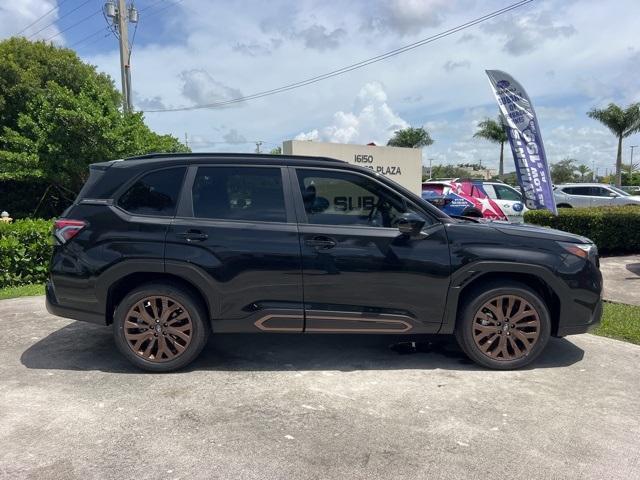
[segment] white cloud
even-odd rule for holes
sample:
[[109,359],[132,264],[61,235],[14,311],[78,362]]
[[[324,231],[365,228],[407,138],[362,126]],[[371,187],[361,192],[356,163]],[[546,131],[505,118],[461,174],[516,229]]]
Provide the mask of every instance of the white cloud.
[[573,25],[559,22],[557,12],[545,11],[534,11],[527,14],[514,14],[507,17],[502,17],[482,27],[485,32],[496,35],[504,41],[503,49],[510,54],[517,56],[529,53],[539,48],[546,42],[556,39],[560,39],[574,35],[576,31]]
[[[42,16],[55,7],[58,2],[55,0],[25,0],[13,1],[5,0],[0,7],[0,38],[3,38],[15,35],[37,19]],[[55,23],[58,17],[57,9],[20,34],[28,37],[35,34],[34,39],[45,39],[57,34],[59,30]],[[63,36],[56,36],[56,43],[64,43]],[[42,29],[41,33],[35,33]],[[53,22],[53,25],[46,27]]]
[[298,134],[296,140],[307,140],[324,141],[340,143],[365,143],[374,142],[378,144],[385,144],[392,135],[394,131],[410,125],[390,108],[387,102],[387,95],[382,85],[377,82],[371,82],[363,86],[356,97],[352,112],[337,111],[333,116],[333,122],[325,127]]
[[293,32],[292,37],[301,39],[307,48],[315,49],[321,51],[335,49],[339,47],[340,43],[346,36],[346,31],[342,28],[337,28],[331,31],[328,30],[325,26],[314,24],[307,28]]
[[442,13],[450,7],[452,2],[445,0],[389,0],[378,4],[378,8],[367,6],[370,14],[365,27],[369,27],[381,32],[389,31],[401,35],[408,35],[418,33],[426,28],[438,26],[442,21]]
[[235,129],[231,129],[223,135],[223,140],[229,144],[238,144],[247,143],[247,140],[245,136],[241,134]]
[[232,88],[227,86],[213,78],[209,73],[201,69],[193,69],[181,72],[180,77],[183,83],[182,90],[182,94],[195,104],[209,104],[241,97],[243,93],[238,89]]
[[454,61],[448,60],[443,66],[444,70],[448,72],[452,72],[452,71],[460,68],[464,68],[469,69],[471,65],[470,61],[466,60],[460,61]]

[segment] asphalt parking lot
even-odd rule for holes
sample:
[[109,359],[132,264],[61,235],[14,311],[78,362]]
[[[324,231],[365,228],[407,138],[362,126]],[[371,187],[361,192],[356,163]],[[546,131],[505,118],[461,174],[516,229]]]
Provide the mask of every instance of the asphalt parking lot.
[[451,342],[424,346],[413,352],[389,348],[390,338],[378,336],[220,336],[213,339],[206,353],[185,372],[161,375],[140,373],[128,365],[114,349],[109,329],[53,317],[45,312],[42,296],[0,301],[0,477],[63,479],[112,478],[248,479],[539,478],[638,478],[640,474],[640,347],[589,335],[553,340],[542,359],[528,370],[509,372],[486,371],[468,362]]

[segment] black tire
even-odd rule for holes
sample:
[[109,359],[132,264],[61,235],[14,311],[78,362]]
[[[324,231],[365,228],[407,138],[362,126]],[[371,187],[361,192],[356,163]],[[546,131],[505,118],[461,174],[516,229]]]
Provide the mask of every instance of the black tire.
[[[521,283],[513,281],[505,281],[497,283],[491,283],[479,289],[475,289],[470,292],[468,300],[464,303],[459,311],[455,334],[457,341],[461,348],[471,360],[482,366],[499,370],[509,370],[521,368],[529,364],[537,358],[544,349],[549,341],[551,329],[551,322],[548,309],[542,297],[532,289]],[[511,313],[506,313],[506,322],[487,323],[485,328],[484,319],[482,325],[476,323],[476,315],[483,315],[479,311],[489,302],[496,299],[496,305],[502,308],[508,296],[516,297],[516,302],[511,309],[512,314],[522,304],[517,302],[517,296],[537,313],[537,319],[530,314],[522,320],[517,320],[516,324],[522,326],[521,322],[533,320],[537,323],[538,327],[530,327],[529,331],[535,329],[537,333],[537,339],[526,347],[522,341],[518,338],[508,317]],[[497,349],[497,343],[492,343],[496,348],[490,353],[484,353],[476,340],[482,336],[483,330],[477,329],[487,329],[495,327],[497,333],[489,333],[492,337],[483,337],[494,339],[493,342],[518,342],[516,346],[520,350],[527,350],[525,354],[519,358],[511,359],[494,357]],[[514,356],[521,353],[514,350],[513,343],[508,344]],[[484,347],[490,344],[489,340],[485,340]],[[504,335],[511,335],[510,331],[515,334],[509,338]],[[502,312],[509,310],[507,305]],[[518,336],[524,331],[519,329]],[[503,331],[504,327],[511,330]]]
[[[197,297],[185,288],[167,283],[148,283],[137,288],[128,293],[115,310],[113,325],[113,332],[116,345],[122,354],[133,364],[137,367],[152,372],[168,372],[177,370],[184,367],[193,361],[200,353],[206,344],[210,331],[205,308]],[[159,318],[164,305],[162,298],[167,298],[167,303],[174,311],[167,320],[168,324],[172,322],[172,316],[182,323],[179,328],[185,338],[190,338],[181,351],[175,348],[178,342],[183,342],[179,337],[170,332],[159,331],[156,335],[155,331],[163,325],[158,322],[157,328],[142,328],[149,326],[145,323],[139,323],[140,329],[131,328],[132,322],[140,322],[130,315],[137,315],[135,309],[140,310],[141,301],[158,298],[155,309],[147,308],[145,317],[149,317],[148,312],[156,313]],[[171,345],[171,349],[154,359],[153,353],[145,358],[143,351],[136,352],[127,337],[132,331],[134,335],[148,335],[147,346],[152,340],[156,342],[156,356],[161,342],[164,349]],[[186,317],[188,322],[185,327],[185,321],[177,317]],[[156,337],[165,336],[154,340],[151,335]],[[175,355],[171,359],[168,354]],[[169,324],[168,329],[173,328]],[[142,331],[146,333],[137,333]]]
[[557,208],[573,208],[572,205],[568,204],[563,204],[565,203],[557,205]]

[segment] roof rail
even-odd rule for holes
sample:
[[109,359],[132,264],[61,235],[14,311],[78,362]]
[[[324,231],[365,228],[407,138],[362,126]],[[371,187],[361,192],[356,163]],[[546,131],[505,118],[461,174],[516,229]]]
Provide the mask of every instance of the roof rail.
[[199,158],[223,157],[224,158],[232,157],[243,158],[281,158],[286,159],[305,158],[312,160],[334,161],[335,162],[344,163],[344,161],[333,158],[325,157],[308,156],[300,155],[284,155],[282,154],[274,155],[263,153],[242,153],[234,152],[230,153],[220,152],[177,152],[173,153],[157,152],[123,158],[126,160],[137,160],[171,158],[182,158],[186,157]]

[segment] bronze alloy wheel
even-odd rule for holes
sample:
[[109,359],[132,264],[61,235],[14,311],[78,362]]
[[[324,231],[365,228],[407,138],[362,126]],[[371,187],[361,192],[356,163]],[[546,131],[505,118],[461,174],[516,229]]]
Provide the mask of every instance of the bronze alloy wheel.
[[128,345],[136,354],[151,362],[164,362],[172,360],[179,356],[188,348],[193,336],[193,323],[187,310],[178,302],[167,296],[151,296],[138,301],[127,313],[124,323],[124,335]]
[[484,355],[495,360],[510,361],[517,360],[528,355],[536,343],[540,335],[541,325],[539,314],[529,301],[517,295],[501,295],[493,298],[482,305],[474,315],[473,326],[473,337],[476,345]]

